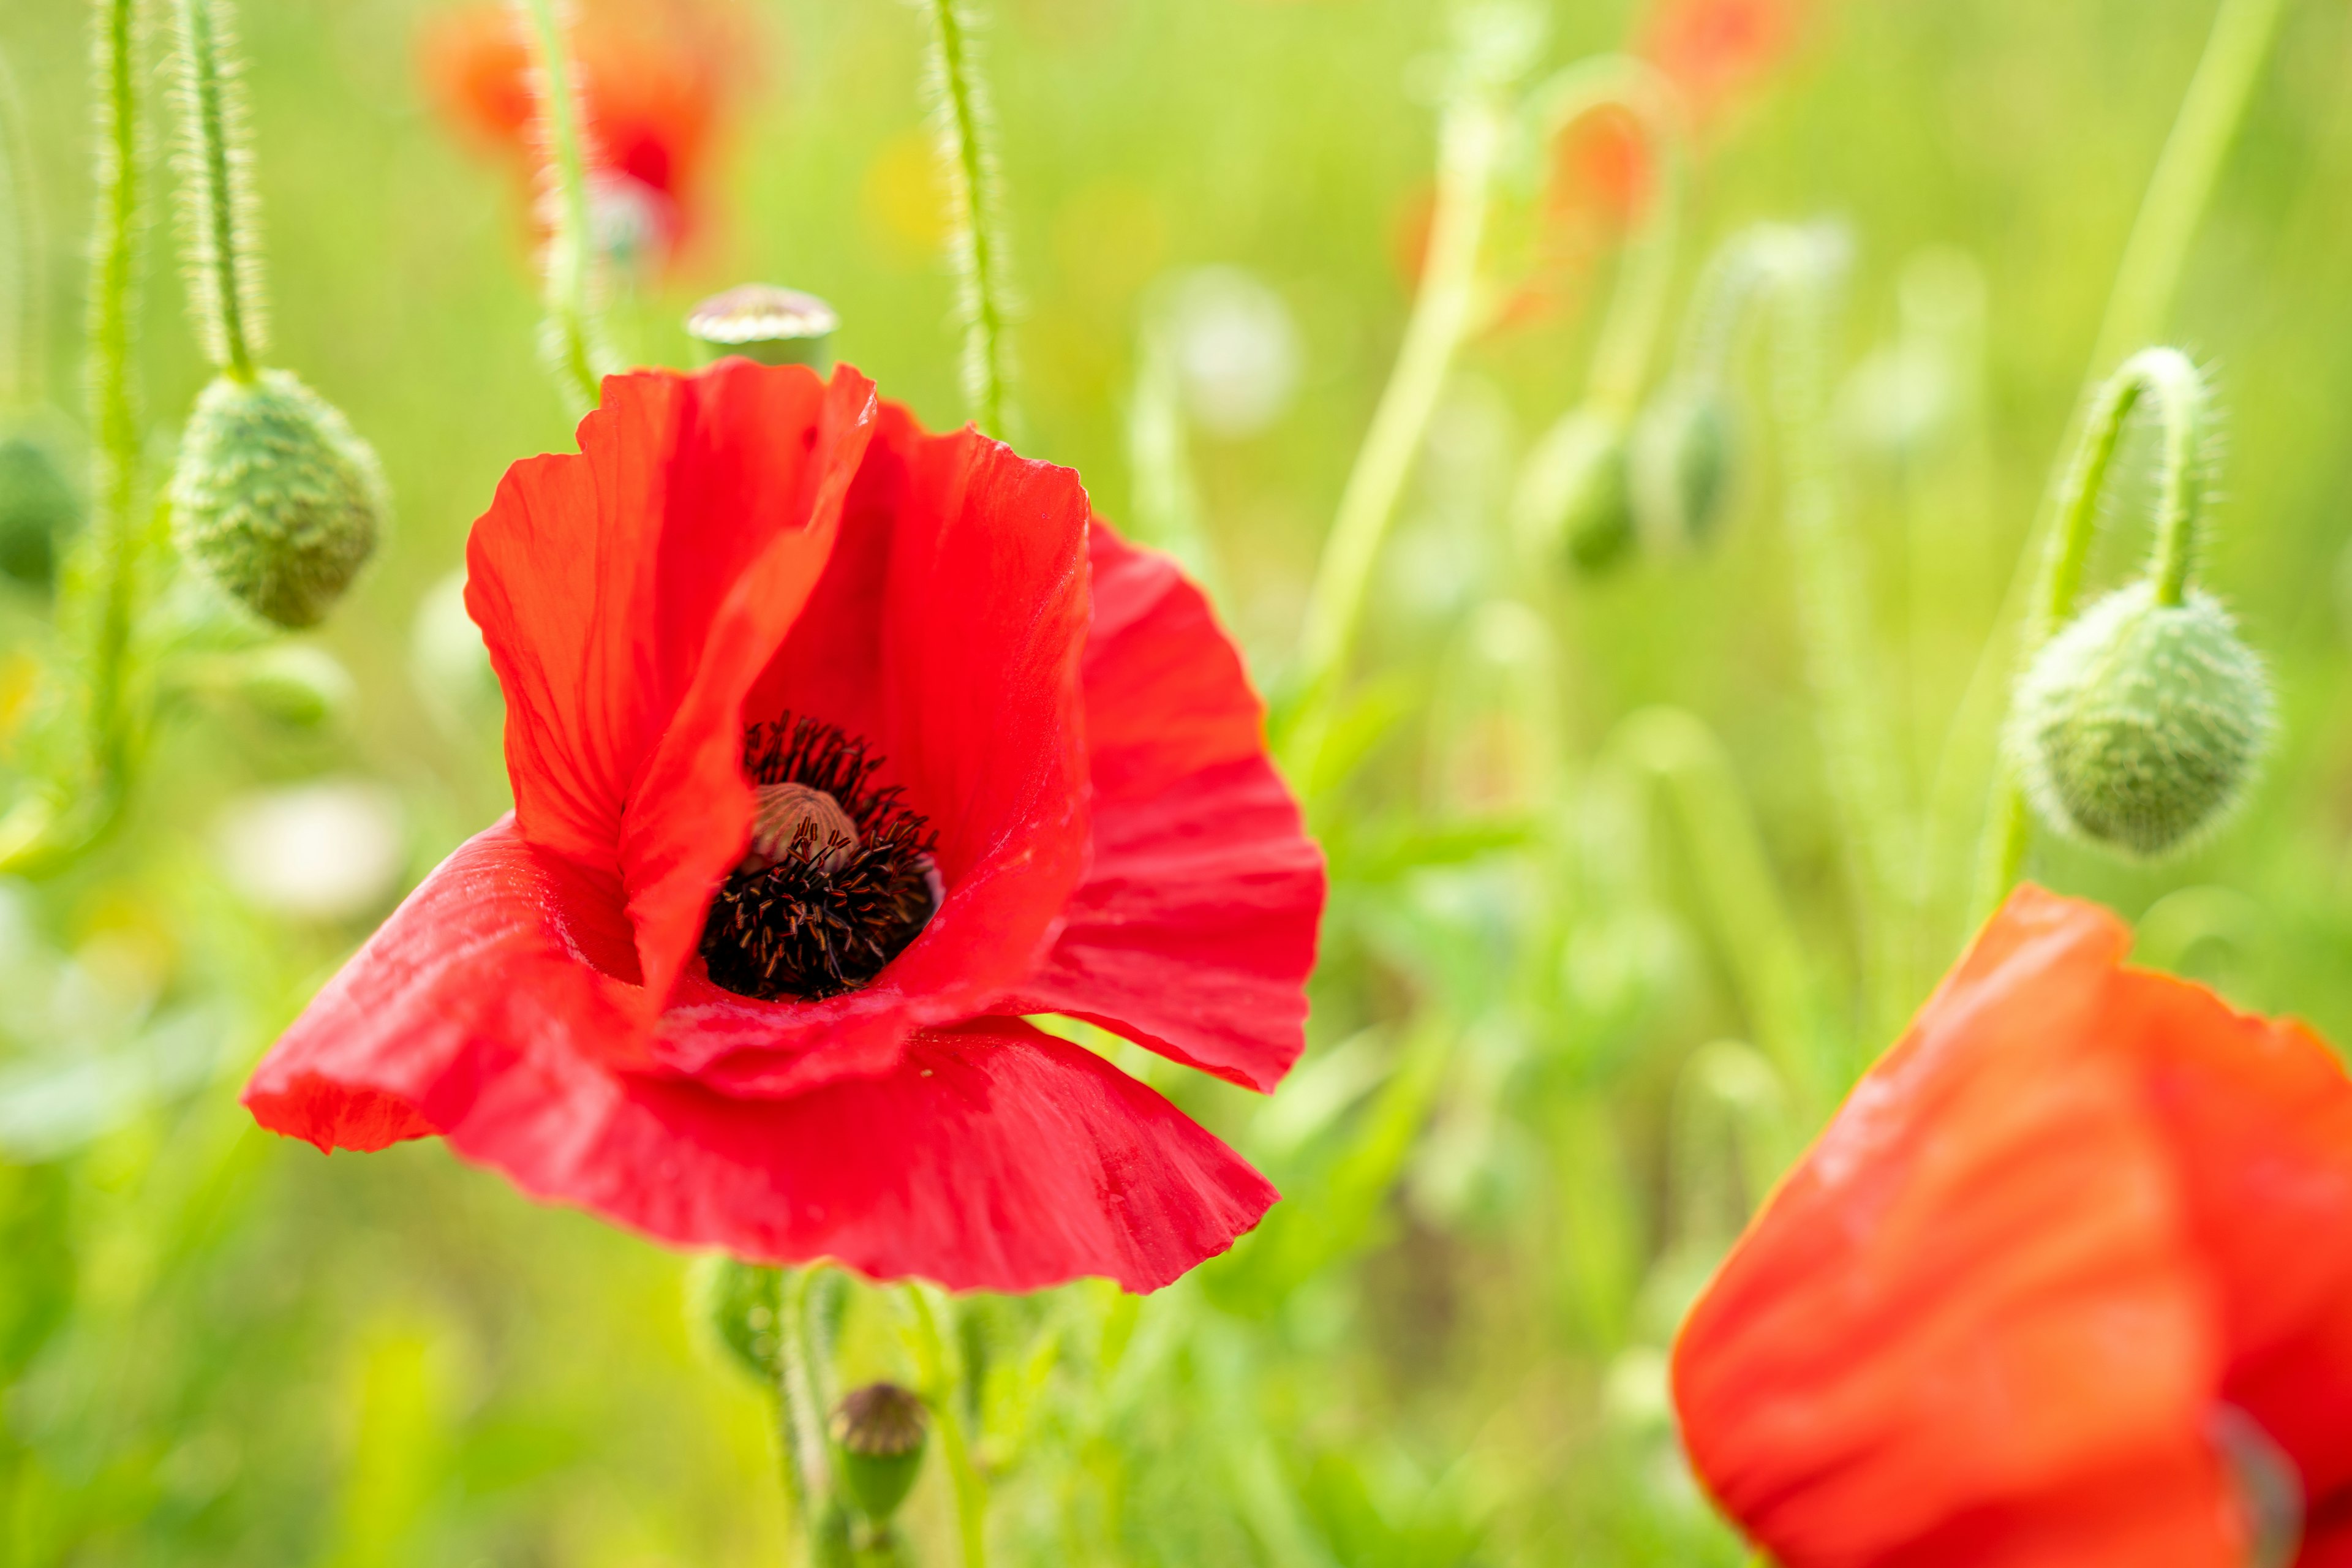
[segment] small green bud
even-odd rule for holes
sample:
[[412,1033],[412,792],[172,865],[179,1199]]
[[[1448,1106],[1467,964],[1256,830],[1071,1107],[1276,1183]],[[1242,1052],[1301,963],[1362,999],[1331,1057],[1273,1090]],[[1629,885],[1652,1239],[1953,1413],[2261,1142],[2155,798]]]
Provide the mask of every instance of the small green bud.
[[83,502],[58,444],[38,424],[13,422],[0,432],[0,573],[27,586],[46,589],[53,583],[60,544],[80,526]]
[[2039,652],[2019,684],[2007,742],[2023,788],[2041,816],[2054,828],[2131,856],[2151,858],[2174,850],[2221,820],[2240,802],[2273,726],[2273,702],[2261,659],[2239,639],[2231,618],[2213,597],[2192,590],[2181,605],[2158,605],[2151,584],[2140,582],[2110,594],[2076,617]]
[[774,1389],[779,1380],[779,1341],[782,1271],[774,1268],[747,1263],[725,1255],[712,1255],[698,1259],[688,1279],[689,1321],[709,1335],[740,1370],[764,1386]]
[[451,731],[461,733],[494,720],[501,709],[501,691],[480,630],[472,620],[464,602],[467,574],[462,566],[430,586],[419,599],[412,625],[409,665],[412,682],[435,720]]
[[324,728],[347,717],[356,700],[354,681],[341,662],[322,648],[297,644],[280,644],[261,649],[240,659],[236,685],[239,695],[259,713],[289,728],[310,730]]
[[219,376],[201,395],[184,434],[171,487],[174,542],[191,564],[259,616],[289,628],[314,625],[341,596],[374,548],[389,504],[376,457],[341,414],[285,371],[269,371],[252,383]]
[[685,329],[702,347],[706,361],[734,353],[767,364],[800,363],[824,370],[831,363],[831,341],[839,319],[831,306],[813,294],[756,282],[739,286],[701,301],[688,316]]
[[1736,451],[1734,412],[1717,388],[1691,385],[1667,392],[1652,405],[1636,426],[1630,452],[1631,482],[1635,510],[1645,535],[1690,546],[1711,537],[1724,512]]
[[848,1500],[866,1520],[877,1525],[887,1522],[904,1500],[919,1475],[926,1437],[927,1415],[921,1401],[911,1391],[889,1383],[874,1383],[845,1394],[833,1410],[828,1426],[838,1475]]
[[1615,566],[1636,543],[1624,427],[1618,418],[1594,408],[1573,410],[1550,429],[1526,461],[1515,505],[1520,537],[1546,553],[1563,548],[1579,570],[1596,574]]

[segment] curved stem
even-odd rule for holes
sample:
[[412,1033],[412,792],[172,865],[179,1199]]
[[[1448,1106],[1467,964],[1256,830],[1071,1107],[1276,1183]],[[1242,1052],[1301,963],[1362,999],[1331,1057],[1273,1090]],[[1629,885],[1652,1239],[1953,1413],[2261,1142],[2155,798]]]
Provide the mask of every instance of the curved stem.
[[1301,708],[1292,748],[1294,763],[1309,763],[1319,742],[1322,713],[1353,649],[1375,561],[1455,354],[1472,321],[1492,177],[1504,139],[1504,117],[1490,95],[1472,92],[1450,105],[1442,121],[1436,209],[1424,272],[1394,368],[1347,482],[1312,584],[1301,630],[1296,691]]
[[[2236,135],[2284,9],[2284,0],[2221,0],[2215,21],[2147,189],[2126,245],[2063,452],[2076,451],[2102,373],[2129,344],[2158,336],[2177,290],[2193,237],[2210,202],[2224,156]],[[1989,916],[2021,871],[2030,831],[2026,805],[1996,760],[1972,910],[1977,921]],[[2009,622],[2027,590],[2029,572],[2055,522],[2064,481],[2062,469],[2046,490],[2002,611],[2001,625]],[[1998,676],[2020,661],[2002,659],[1997,633],[1979,658],[1955,724],[1995,708]],[[2039,641],[2029,637],[2022,645],[2028,656]]]
[[941,162],[950,190],[950,258],[959,281],[960,307],[965,328],[963,378],[974,418],[984,433],[1002,437],[1007,426],[1009,373],[1005,339],[1010,318],[1004,244],[998,216],[996,162],[986,139],[992,122],[984,88],[974,57],[972,21],[961,0],[929,0],[931,86],[937,99]]
[[[2179,605],[2193,560],[2203,506],[2201,449],[2206,420],[2206,384],[2192,361],[2175,348],[2151,348],[2136,354],[2099,388],[2057,494],[2058,526],[2046,549],[2016,663],[2021,672],[2072,614],[2098,529],[2100,496],[2128,417],[2143,398],[2155,401],[2163,433],[2156,552],[2152,574],[2159,604]],[[2000,777],[2000,797],[1988,832],[1977,904],[1987,913],[2018,879],[2031,837],[2031,818],[2022,792],[2004,766]]]
[[560,386],[579,407],[593,407],[599,400],[601,375],[618,367],[605,345],[593,307],[592,222],[580,102],[565,34],[553,0],[515,0],[530,30],[537,70],[536,91],[540,134],[549,179],[550,237],[546,247],[546,318],[542,348]]
[[1637,121],[1656,166],[1657,184],[1627,235],[1611,301],[1600,331],[1590,379],[1590,400],[1612,413],[1629,417],[1639,401],[1655,342],[1664,321],[1685,195],[1687,154],[1685,121],[1673,87],[1654,68],[1632,56],[1607,56],[1580,63],[1555,76],[1537,95],[1537,114],[1547,147],[1580,120],[1605,109],[1622,109]]
[[257,264],[243,222],[245,153],[236,143],[240,125],[223,58],[227,47],[218,0],[174,0],[189,159],[189,264],[207,349],[218,368],[238,382],[251,383],[257,375],[248,334],[248,318],[258,318]]
[[899,1288],[914,1331],[910,1336],[926,1401],[937,1423],[943,1453],[950,1470],[963,1568],[985,1568],[986,1484],[973,1459],[956,1392],[956,1364],[924,1286],[909,1280]]

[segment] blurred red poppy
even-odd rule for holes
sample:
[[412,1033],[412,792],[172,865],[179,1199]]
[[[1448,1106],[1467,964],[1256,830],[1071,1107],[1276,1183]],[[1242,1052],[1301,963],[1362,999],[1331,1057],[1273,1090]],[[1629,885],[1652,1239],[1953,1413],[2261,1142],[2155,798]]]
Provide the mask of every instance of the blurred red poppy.
[[536,1194],[575,1204],[665,1239],[774,1261],[831,1257],[877,1278],[918,1274],[953,1287],[1023,1289],[1092,1274],[1142,1290],[1166,1283],[1253,1226],[1276,1194],[1230,1150],[1098,1055],[1039,1033],[1020,1014],[1070,1014],[1234,1083],[1270,1089],[1297,1055],[1324,888],[1322,863],[1263,746],[1261,705],[1202,596],[1165,559],[1127,544],[1094,516],[1076,477],[977,435],[928,436],[860,375],[726,361],[694,377],[650,372],[613,378],[580,430],[581,452],[515,464],[469,542],[467,597],[506,692],[514,813],[457,850],[331,984],[258,1068],[245,1100],[263,1124],[328,1148],[367,1149],[432,1132]]
[[1769,1203],[1690,1315],[1675,1353],[1675,1392],[1689,1458],[1713,1495],[1784,1568],[2199,1568],[2247,1563],[2254,1544],[2293,1543],[2298,1494],[2305,1568],[2352,1563],[2352,1083],[2322,1043],[2298,1025],[2237,1015],[2200,986],[2122,966],[2129,931],[2107,911],[2027,888],[2016,894]]
[[1678,88],[1692,116],[1704,123],[1736,92],[1767,72],[1784,57],[1794,40],[1803,0],[1658,0],[1637,30],[1636,50],[1654,63]]
[[[667,265],[692,237],[705,220],[703,188],[707,168],[729,110],[749,87],[760,50],[746,16],[713,0],[584,0],[572,35],[589,142],[592,193],[602,244],[623,259]],[[426,77],[438,105],[449,121],[498,153],[530,184],[541,177],[530,49],[512,7],[498,4],[442,14],[429,25],[423,39]]]

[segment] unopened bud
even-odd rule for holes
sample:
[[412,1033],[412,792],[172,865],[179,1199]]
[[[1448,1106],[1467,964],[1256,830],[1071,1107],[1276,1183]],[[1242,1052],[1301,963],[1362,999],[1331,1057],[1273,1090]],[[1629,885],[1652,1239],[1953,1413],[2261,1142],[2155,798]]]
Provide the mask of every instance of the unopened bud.
[[855,1390],[842,1398],[832,1413],[828,1429],[843,1489],[851,1502],[869,1522],[887,1523],[905,1499],[919,1475],[926,1436],[926,1410],[917,1394],[890,1383],[876,1383]]
[[2174,849],[2225,817],[2242,797],[2273,726],[2273,704],[2263,663],[2238,637],[2232,619],[2211,596],[2191,590],[2182,605],[2162,605],[2144,581],[2108,595],[2069,624],[2035,658],[2018,687],[2008,743],[2021,783],[2039,814],[2053,827],[2128,855],[2155,858]]
[[274,721],[296,729],[320,729],[336,722],[351,712],[357,694],[351,675],[332,655],[319,647],[292,644],[281,644],[258,650],[240,659],[236,689],[247,704]]
[[452,732],[462,733],[493,721],[500,710],[502,694],[486,646],[465,605],[466,572],[463,566],[431,585],[418,601],[412,626],[409,664],[412,683],[435,721]]
[[1664,393],[1643,416],[1634,431],[1629,458],[1633,504],[1645,535],[1678,544],[1695,545],[1712,536],[1727,500],[1736,438],[1733,412],[1718,388],[1691,384]]
[[60,545],[81,523],[82,503],[58,440],[37,424],[12,422],[0,431],[0,574],[29,586],[46,589],[53,582]]
[[250,383],[222,375],[205,389],[187,425],[171,489],[174,542],[189,563],[257,614],[283,626],[315,625],[341,595],[373,549],[389,503],[375,456],[341,414],[285,371],[269,371]]
[[773,1268],[747,1263],[725,1255],[711,1255],[698,1260],[688,1279],[689,1321],[709,1334],[739,1369],[765,1387],[775,1388],[780,1373],[781,1271]]
[[1564,549],[1575,566],[1595,574],[1616,565],[1636,542],[1623,423],[1610,414],[1589,408],[1574,411],[1555,425],[1528,458],[1515,503],[1517,525],[1523,540],[1545,552]]
[[685,329],[703,348],[707,360],[736,354],[767,364],[799,363],[824,370],[831,363],[831,339],[839,323],[834,308],[813,294],[756,282],[737,287],[701,301],[688,316]]

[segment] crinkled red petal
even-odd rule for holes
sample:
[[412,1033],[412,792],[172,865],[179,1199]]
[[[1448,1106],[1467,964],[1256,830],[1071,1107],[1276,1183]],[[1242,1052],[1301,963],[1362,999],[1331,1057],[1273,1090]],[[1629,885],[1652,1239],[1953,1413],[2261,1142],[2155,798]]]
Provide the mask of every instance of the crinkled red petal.
[[827,1256],[879,1279],[918,1274],[954,1288],[1026,1290],[1084,1276],[1106,1276],[1139,1291],[1164,1285],[1254,1226],[1276,1195],[1260,1175],[1160,1097],[1090,1053],[1006,1019],[915,1036],[891,1069],[784,1099],[732,1099],[691,1083],[611,1068],[582,1037],[629,1026],[595,963],[630,961],[615,892],[500,825],[467,844],[420,888],[268,1057],[245,1097],[262,1124],[330,1148],[370,1148],[431,1131],[539,1197],[573,1205],[669,1242],[785,1262]]
[[814,716],[866,742],[884,761],[877,784],[898,786],[935,831],[946,899],[919,936],[866,988],[820,1002],[762,1004],[730,995],[689,973],[663,1022],[656,1052],[668,1068],[733,1093],[791,1094],[835,1077],[887,1069],[908,1031],[971,1017],[1034,969],[1085,868],[1088,822],[1078,668],[1087,625],[1087,499],[1075,473],[1020,457],[972,431],[927,437],[900,409],[888,405],[852,489],[831,563],[743,705],[747,717]]
[[1097,521],[1090,544],[1095,613],[1083,670],[1095,836],[1089,873],[1070,901],[1066,927],[1043,965],[1005,1005],[1023,1012],[1062,1012],[1095,1022],[1161,1054],[1253,1089],[1272,1089],[1303,1049],[1304,983],[1313,965],[1327,884],[1322,858],[1264,747],[1263,711],[1236,652],[1198,590],[1162,555],[1129,545]]
[[2167,1147],[2128,1053],[2109,1049],[2111,982],[2129,937],[2105,912],[2027,889],[2015,897],[1776,1194],[1691,1314],[1674,1355],[1675,1394],[1693,1465],[1727,1510],[1787,1568],[2202,1565],[2238,1563],[2245,1529],[2203,1426],[2223,1363],[2218,1313]]

